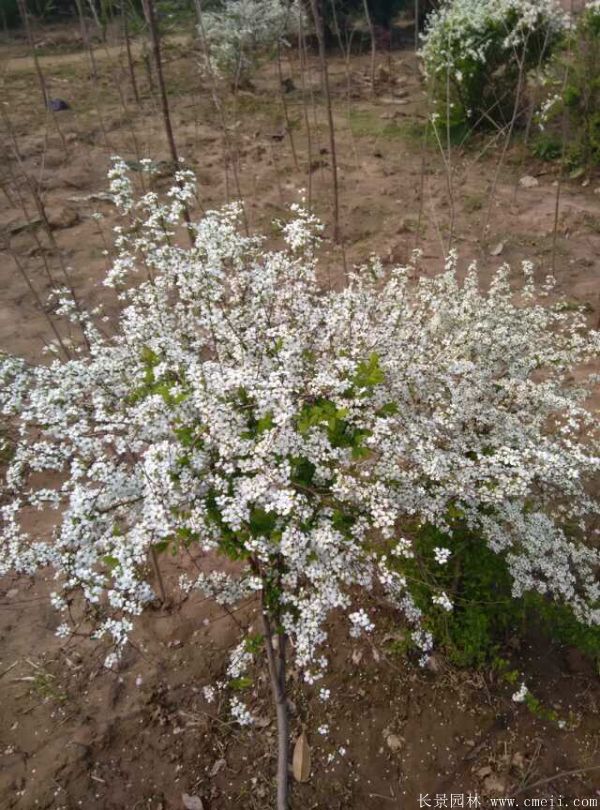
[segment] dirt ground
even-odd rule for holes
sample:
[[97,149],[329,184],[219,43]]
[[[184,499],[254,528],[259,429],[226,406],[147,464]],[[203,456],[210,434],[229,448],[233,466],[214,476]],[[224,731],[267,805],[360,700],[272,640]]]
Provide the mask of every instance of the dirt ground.
[[[249,701],[260,728],[249,732],[230,724],[224,707],[206,703],[201,690],[224,670],[227,651],[256,616],[251,602],[233,617],[196,595],[183,600],[174,585],[179,573],[173,561],[166,577],[171,603],[144,614],[118,673],[103,669],[104,649],[85,640],[60,641],[52,634],[59,620],[47,601],[52,576],[0,579],[0,808],[109,810],[143,808],[174,810],[200,798],[206,810],[241,810],[272,807],[276,738],[265,678],[259,675]],[[477,793],[486,806],[490,796],[600,799],[600,685],[592,664],[572,649],[553,646],[532,631],[530,640],[512,649],[534,694],[565,721],[564,728],[533,716],[491,672],[459,672],[437,655],[426,672],[393,652],[401,631],[395,616],[380,607],[377,633],[367,646],[356,645],[341,623],[333,625],[329,701],[325,708],[292,679],[293,737],[306,728],[312,753],[311,779],[294,787],[292,808],[360,810],[419,807],[419,794],[439,795]],[[371,93],[368,56],[351,58],[348,75],[342,59],[331,59],[340,186],[341,246],[333,246],[326,266],[328,283],[343,284],[345,267],[379,254],[386,262],[404,262],[417,245],[424,251],[424,272],[438,272],[451,236],[463,262],[477,258],[488,275],[502,262],[510,262],[517,282],[520,260],[532,259],[539,279],[554,270],[559,294],[573,304],[585,304],[593,327],[600,317],[600,178],[583,176],[557,184],[557,166],[532,160],[519,135],[500,163],[502,144],[483,140],[445,154],[422,137],[426,100],[414,54],[407,50],[377,55],[377,95]],[[0,43],[0,350],[39,360],[52,335],[42,307],[52,285],[68,278],[82,300],[91,307],[104,298],[100,281],[108,261],[103,252],[115,219],[111,204],[102,200],[110,157],[169,159],[157,98],[148,76],[139,42],[133,47],[142,105],[134,100],[122,46],[95,47],[100,76],[93,82],[86,53],[79,48],[74,30],[46,31],[38,54],[51,97],[67,100],[71,108],[54,115],[44,111],[34,68],[23,42]],[[276,66],[264,66],[252,86],[225,100],[226,140],[208,80],[198,73],[199,56],[180,33],[165,42],[166,75],[178,148],[199,178],[200,208],[209,209],[242,195],[250,229],[267,230],[304,187],[331,234],[331,161],[324,106],[316,64],[311,59],[304,93],[294,50],[283,59],[282,72],[295,88],[284,95],[292,138],[288,134]],[[55,245],[42,227],[35,197],[41,198]],[[323,721],[333,729],[326,738],[316,732]]]

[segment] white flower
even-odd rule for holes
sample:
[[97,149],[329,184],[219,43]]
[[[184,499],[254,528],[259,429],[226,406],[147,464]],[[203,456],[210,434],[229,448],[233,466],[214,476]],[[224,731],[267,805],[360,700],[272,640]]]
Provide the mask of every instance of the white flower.
[[202,689],[203,696],[207,703],[213,703],[215,699],[216,695],[216,691],[214,687],[210,685],[205,685]]
[[[116,255],[110,273],[121,307],[112,336],[98,326],[103,311],[85,312],[66,289],[55,291],[54,308],[89,343],[90,351],[59,352],[37,367],[17,358],[0,357],[0,415],[16,424],[19,438],[8,465],[1,506],[0,574],[54,570],[52,603],[62,612],[76,599],[93,605],[94,636],[112,646],[105,665],[117,666],[138,615],[156,598],[148,580],[153,555],[195,552],[236,561],[183,580],[182,587],[228,608],[269,601],[275,631],[288,639],[289,659],[307,685],[325,678],[331,616],[344,615],[354,636],[373,631],[374,623],[365,606],[374,591],[393,607],[425,662],[434,642],[415,599],[414,564],[428,563],[416,537],[420,530],[452,535],[451,509],[460,500],[461,516],[477,543],[506,560],[516,598],[531,590],[566,604],[581,623],[600,624],[597,539],[584,528],[599,509],[589,484],[600,467],[593,419],[584,406],[592,385],[579,370],[597,357],[600,338],[588,329],[586,314],[538,298],[531,265],[525,264],[525,288],[515,295],[505,265],[483,286],[474,264],[463,273],[453,252],[435,277],[415,273],[413,266],[383,269],[378,262],[351,273],[344,289],[324,290],[318,282],[317,246],[307,232],[316,223],[298,206],[292,213],[287,246],[270,252],[262,239],[241,233],[239,204],[208,212],[193,225],[194,248],[176,243],[183,202],[193,196],[192,178],[184,172],[174,193],[134,195],[123,161],[115,160],[110,182],[124,220],[115,232]],[[232,648],[222,689],[244,686],[250,665],[264,652],[264,638],[252,632]],[[29,533],[31,508],[48,510],[53,531],[41,537]],[[241,724],[252,721],[249,710],[234,696],[231,712]],[[434,553],[439,565],[446,564],[449,552],[441,540]],[[431,605],[453,610],[448,595],[435,594]],[[214,699],[214,687],[204,688],[206,700]],[[415,529],[415,541],[402,536]]]
[[202,12],[198,32],[205,51],[205,57],[208,71],[218,71],[239,81],[255,67],[261,53],[271,51],[279,45],[287,44],[286,37],[297,35],[301,24],[305,32],[309,29],[305,10],[300,2],[285,3],[280,0],[223,0],[221,4]]
[[[531,53],[535,63],[542,64],[569,25],[569,18],[556,0],[442,0],[428,16],[420,53],[428,79],[440,103],[451,108],[464,105],[464,114],[467,119],[473,118],[473,107],[478,116],[486,112],[488,116],[494,112],[475,107],[480,102],[485,105],[494,92],[494,70],[496,65],[513,68],[515,92],[518,80],[520,60]],[[507,71],[502,70],[503,91],[508,93]],[[544,43],[543,50],[530,47],[530,43],[539,40]]]
[[349,618],[352,624],[350,631],[350,635],[354,637],[360,636],[363,632],[368,633],[374,629],[374,625],[362,607],[359,611],[349,614]]
[[230,709],[232,717],[242,726],[252,725],[254,721],[252,715],[244,704],[235,696],[230,701]]
[[446,593],[442,591],[441,593],[432,596],[432,602],[436,605],[440,607],[447,612],[451,612],[453,609],[453,604],[452,602]]
[[522,682],[519,688],[512,696],[512,700],[515,702],[520,703],[524,702],[529,692],[528,688],[526,686],[525,682]]
[[434,554],[436,562],[441,565],[445,565],[448,561],[450,557],[452,552],[448,548],[442,547],[434,547]]

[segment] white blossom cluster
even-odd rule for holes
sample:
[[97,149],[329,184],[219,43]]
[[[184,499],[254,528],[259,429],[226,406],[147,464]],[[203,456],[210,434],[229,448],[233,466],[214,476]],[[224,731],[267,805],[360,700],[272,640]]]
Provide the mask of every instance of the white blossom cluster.
[[287,38],[298,33],[301,25],[306,29],[305,9],[299,0],[224,0],[217,8],[203,12],[199,28],[200,37],[206,52],[205,56],[220,73],[238,81],[252,70],[261,54],[275,50],[278,45],[288,45]]
[[[241,236],[236,205],[210,212],[192,226],[195,245],[180,245],[174,235],[183,200],[193,197],[192,177],[185,171],[165,203],[150,193],[136,200],[122,164],[117,161],[111,177],[125,220],[116,233],[117,251],[105,283],[115,287],[122,307],[111,335],[77,310],[71,311],[91,349],[35,367],[13,357],[0,360],[0,408],[19,423],[20,438],[6,475],[0,568],[31,572],[51,564],[57,575],[53,603],[67,613],[75,593],[84,594],[99,633],[123,647],[134,618],[152,598],[148,560],[151,548],[176,552],[192,545],[238,561],[233,573],[212,572],[189,584],[228,606],[259,591],[290,639],[295,664],[309,684],[321,678],[326,667],[327,620],[335,610],[349,617],[352,636],[372,630],[372,621],[363,608],[365,592],[382,592],[410,623],[412,640],[425,656],[433,644],[402,567],[415,554],[406,525],[430,524],[447,533],[446,547],[435,550],[441,565],[452,553],[452,509],[493,550],[507,559],[517,595],[531,589],[566,602],[582,622],[599,623],[598,555],[585,523],[598,508],[585,487],[599,465],[593,419],[583,405],[588,390],[571,382],[571,371],[598,353],[599,333],[588,332],[584,314],[534,299],[530,265],[526,265],[526,287],[517,295],[511,290],[507,265],[498,271],[484,294],[475,264],[460,281],[454,254],[439,276],[415,280],[412,266],[383,271],[378,261],[353,271],[344,290],[324,290],[317,280],[317,237],[308,214],[296,210],[297,223],[284,230],[281,250],[267,250],[261,238]],[[31,506],[56,510],[46,536],[31,536],[26,529]],[[242,645],[232,654],[229,677],[237,677],[251,660]],[[453,606],[447,594],[436,594],[433,603],[449,611]],[[235,711],[240,722],[250,722],[248,712],[236,698]]]
[[562,95],[559,93],[555,93],[543,101],[536,115],[536,119],[540,131],[544,131],[548,122],[552,118],[556,111],[562,104]]
[[440,6],[432,11],[428,18],[421,53],[427,73],[451,72],[463,74],[470,64],[485,64],[491,48],[500,46],[510,58],[513,51],[525,45],[530,36],[541,31],[550,41],[567,27],[569,21],[557,0],[445,0]]
[[475,126],[484,126],[492,122],[504,124],[518,111],[518,104],[529,72],[544,65],[569,24],[569,19],[556,0],[444,0],[428,17],[420,54],[437,109],[433,114],[433,121],[441,117],[440,108],[447,123]]
[[435,547],[434,550],[434,555],[436,562],[440,565],[445,565],[448,561],[452,553],[450,549],[443,547]]
[[521,703],[525,702],[526,698],[530,691],[523,680],[520,685],[518,690],[512,695],[512,699],[514,702]]
[[[536,115],[536,121],[541,131],[545,130],[547,124],[565,110],[565,88],[572,98],[574,88],[577,96],[583,96],[582,106],[587,116],[588,111],[593,115],[597,106],[587,98],[588,89],[597,85],[598,64],[594,54],[594,47],[589,46],[596,41],[596,52],[598,47],[597,43],[600,37],[600,0],[588,0],[572,26],[573,37],[570,42],[565,42],[563,53],[559,54],[558,67],[564,66],[565,51],[571,52],[577,57],[576,62],[583,59],[583,65],[571,67],[566,88],[562,70],[547,70],[543,83],[557,89],[541,103]],[[580,129],[586,130],[589,126],[580,122]],[[573,126],[577,128],[577,123],[573,122]]]

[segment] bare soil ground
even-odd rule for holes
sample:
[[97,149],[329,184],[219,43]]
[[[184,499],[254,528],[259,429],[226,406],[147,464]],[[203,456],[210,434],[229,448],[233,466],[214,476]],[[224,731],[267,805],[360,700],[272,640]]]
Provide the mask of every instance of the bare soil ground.
[[[252,603],[232,617],[196,595],[180,602],[175,563],[169,563],[166,580],[172,603],[145,614],[118,673],[103,669],[104,650],[84,640],[59,641],[52,634],[58,620],[47,600],[52,576],[0,580],[0,807],[102,810],[184,808],[183,794],[200,798],[207,810],[271,807],[276,734],[263,675],[249,699],[260,729],[249,733],[231,725],[224,708],[206,703],[201,690],[224,670],[227,650],[255,615]],[[425,672],[394,652],[400,631],[395,616],[380,608],[378,632],[369,646],[356,645],[341,623],[334,626],[330,686],[333,697],[325,708],[293,682],[293,735],[308,730],[313,762],[310,782],[294,786],[293,808],[418,808],[419,794],[446,794],[477,793],[481,796],[598,797],[600,781],[600,685],[592,664],[572,649],[553,646],[531,629],[529,642],[511,648],[536,696],[566,720],[566,729],[533,717],[490,672],[459,672],[438,656]],[[451,182],[440,150],[421,136],[427,106],[414,55],[407,51],[377,57],[378,93],[370,94],[368,58],[352,57],[349,82],[342,59],[331,60],[338,148],[343,247],[334,247],[325,267],[328,284],[343,284],[344,268],[376,254],[388,262],[404,262],[417,245],[424,251],[423,273],[439,271],[453,220],[454,241],[464,263],[476,257],[488,273],[505,260],[512,265],[517,282],[520,260],[531,258],[541,279],[554,268],[560,296],[588,308],[591,325],[597,326],[600,313],[600,179],[566,180],[560,190],[556,235],[557,168],[534,160],[517,140],[499,166],[501,145],[489,149],[489,139],[451,153]],[[87,306],[104,298],[99,281],[108,263],[103,251],[115,218],[110,204],[88,196],[104,192],[110,157],[168,159],[157,99],[148,80],[139,43],[134,47],[142,107],[132,97],[122,47],[96,48],[100,76],[91,82],[87,58],[70,30],[49,31],[39,57],[52,96],[66,99],[72,109],[53,115],[44,111],[31,60],[22,42],[0,44],[2,119],[0,139],[0,349],[37,361],[52,337],[47,320],[17,267],[16,258],[43,302],[54,282],[64,283],[64,271]],[[293,52],[281,67],[297,88],[285,95],[298,166],[286,130],[276,68],[266,65],[250,88],[225,101],[229,133],[250,229],[268,229],[304,187],[325,223],[331,221],[331,173],[325,111],[316,65],[311,62],[306,97],[312,144],[308,155],[298,60]],[[207,81],[198,74],[198,55],[180,34],[165,43],[166,72],[178,148],[200,178],[200,206],[210,209],[238,196],[232,160],[225,166],[222,128]],[[41,225],[32,189],[40,193],[64,267]],[[332,734],[322,738],[316,728],[329,722]],[[40,533],[47,528],[41,515],[33,517]],[[98,209],[105,217],[99,224],[90,215]]]

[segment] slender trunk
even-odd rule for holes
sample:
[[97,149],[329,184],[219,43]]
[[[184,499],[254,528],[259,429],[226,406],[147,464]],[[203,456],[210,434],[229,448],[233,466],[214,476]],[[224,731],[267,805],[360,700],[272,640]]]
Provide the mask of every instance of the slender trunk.
[[[149,28],[157,78],[163,120],[174,170],[176,172],[180,164],[172,126],[168,101],[162,66],[162,62],[159,33],[154,8],[154,0],[143,0],[143,6]],[[191,243],[194,244],[194,236],[191,229],[191,218],[186,204],[183,208],[183,215]]]
[[300,15],[299,20],[299,25],[300,29],[298,39],[298,46],[300,62],[300,73],[302,92],[302,99],[303,115],[306,129],[307,145],[307,181],[308,209],[312,211],[312,142],[310,122],[307,105],[306,94],[307,90],[306,86],[305,69],[306,69],[305,62],[306,58],[304,36],[302,22],[302,18]]
[[414,26],[414,41],[415,51],[419,51],[419,28],[420,8],[420,4],[419,0],[415,0],[414,5],[414,15],[415,19]]
[[88,0],[88,4],[96,25],[100,29],[102,29],[102,25],[101,23],[96,9],[94,0]]
[[154,101],[155,88],[152,68],[150,55],[147,49],[147,44],[144,40],[142,51],[142,59],[144,66],[148,83],[148,87],[151,95]]
[[35,301],[48,323],[59,345],[67,359],[71,358],[70,352],[65,345],[61,336],[55,324],[43,303],[40,296],[31,281],[25,269],[14,252],[11,252],[12,257],[19,272],[26,283]]
[[339,47],[344,59],[346,82],[346,92],[348,129],[357,172],[360,168],[355,139],[352,129],[352,122],[351,117],[352,113],[351,104],[351,85],[350,62],[352,35],[350,37],[346,36],[346,45],[344,45],[337,15],[336,6],[336,0],[331,0],[331,7],[333,18],[334,27]]
[[82,39],[84,46],[87,48],[90,61],[91,73],[93,79],[95,80],[98,72],[92,45],[90,40],[81,0],[75,0],[80,26]]
[[269,615],[265,602],[263,591],[262,615],[268,666],[272,695],[275,703],[278,738],[277,791],[276,810],[289,810],[289,776],[288,769],[289,747],[289,721],[286,691],[286,638],[284,632],[278,631],[278,658],[276,658],[272,637],[273,632]]
[[167,601],[164,583],[158,560],[158,555],[154,546],[151,546],[151,560],[158,587],[161,604],[165,605],[166,601]]
[[140,100],[135,73],[135,69],[132,55],[127,14],[123,1],[121,4],[121,13],[123,24],[123,34],[125,42],[128,66],[131,83],[134,96],[136,103],[140,106]]
[[48,94],[45,79],[39,62],[31,28],[26,4],[26,0],[17,0],[20,14],[25,30],[29,46],[38,78],[43,99],[44,106],[48,108]]
[[447,69],[446,98],[447,107],[446,114],[446,138],[449,200],[450,210],[449,236],[448,243],[448,253],[453,246],[455,214],[454,193],[454,182],[452,160],[452,146],[450,116],[450,78],[449,69]]
[[518,83],[513,108],[512,115],[503,147],[496,169],[492,183],[484,226],[482,230],[481,238],[485,239],[488,232],[492,209],[499,179],[509,147],[516,122],[518,118],[524,84],[526,79],[524,65],[525,55],[526,41],[524,45],[521,60],[519,64],[519,70]]
[[327,111],[331,160],[333,195],[333,234],[334,242],[339,242],[340,238],[339,215],[339,201],[338,178],[335,133],[328,72],[323,22],[319,7],[319,0],[310,0],[318,42],[320,66]]
[[145,14],[149,29],[158,86],[163,120],[165,131],[170,152],[173,163],[177,165],[179,161],[171,120],[167,94],[162,66],[162,61],[158,28],[157,27],[153,0],[143,0],[143,5]]
[[422,143],[422,149],[421,166],[419,186],[419,204],[417,224],[415,234],[415,249],[419,247],[421,236],[421,232],[424,208],[425,190],[426,160],[427,137],[428,129],[426,126]]
[[281,48],[279,40],[277,46],[277,63],[280,95],[284,117],[286,124],[286,128],[291,148],[294,163],[296,170],[299,170],[299,165],[297,156],[292,128],[292,124],[290,120],[287,104],[285,97],[284,83],[281,62]]
[[289,800],[289,716],[286,692],[286,635],[279,631],[278,636],[279,657],[278,668],[279,675],[278,684],[278,697],[276,705],[276,710],[278,734],[278,761],[277,810],[288,810]]
[[368,0],[363,0],[363,5],[367,24],[371,40],[371,62],[370,67],[371,89],[372,94],[375,95],[375,72],[376,50],[375,32],[368,6]]
[[249,226],[245,203],[243,197],[239,177],[237,147],[234,151],[228,125],[225,109],[219,94],[217,78],[212,62],[210,51],[206,37],[202,13],[201,0],[195,0],[195,5],[198,27],[205,53],[206,65],[211,83],[213,103],[221,122],[225,181],[227,198],[229,201],[229,186],[228,167],[231,163],[237,197],[242,207],[242,216],[245,233],[249,236]]
[[[42,95],[44,106],[49,110],[49,97],[45,78],[38,57],[27,9],[26,0],[17,0],[20,15],[25,29],[28,42],[31,52]],[[69,152],[65,138],[60,127],[55,113],[52,112],[53,123],[60,138],[66,155]]]
[[[6,124],[7,131],[12,142],[14,155],[23,178],[23,182],[30,192],[49,243],[59,263],[67,288],[71,294],[75,308],[80,316],[79,324],[84,342],[89,352],[90,344],[84,327],[83,314],[70,277],[69,270],[65,263],[49,222],[46,210],[38,189],[25,169],[19,149],[18,142],[8,114],[0,106],[0,113]],[[8,161],[8,167],[12,178],[12,170]]]

